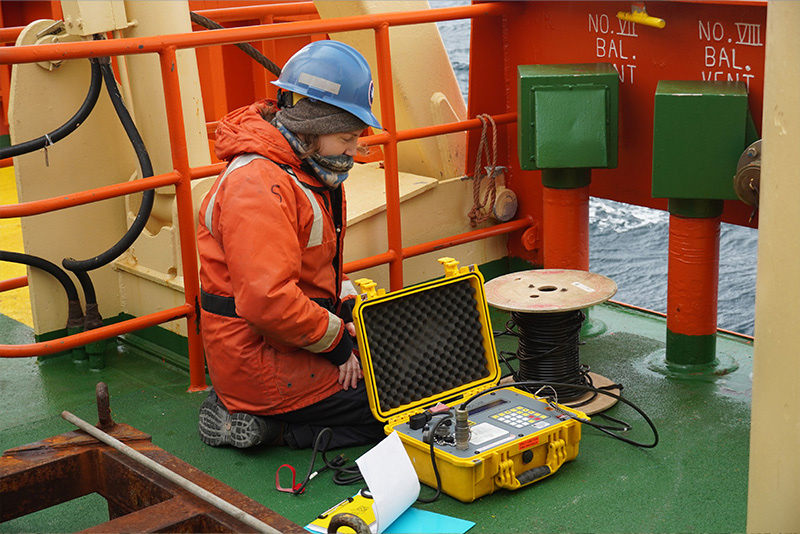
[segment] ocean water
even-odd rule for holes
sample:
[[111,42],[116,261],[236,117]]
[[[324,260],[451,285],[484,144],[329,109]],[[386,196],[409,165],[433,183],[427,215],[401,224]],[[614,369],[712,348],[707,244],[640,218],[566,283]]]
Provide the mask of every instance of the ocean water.
[[[664,313],[666,313],[669,212],[596,198],[590,198],[590,271],[604,275],[614,280],[619,288],[614,300]],[[721,228],[718,309],[718,327],[753,336],[754,319],[757,240],[758,230],[722,223]],[[437,23],[462,93],[466,102],[468,89],[470,22],[464,20]],[[432,8],[468,5],[469,0],[428,0]]]

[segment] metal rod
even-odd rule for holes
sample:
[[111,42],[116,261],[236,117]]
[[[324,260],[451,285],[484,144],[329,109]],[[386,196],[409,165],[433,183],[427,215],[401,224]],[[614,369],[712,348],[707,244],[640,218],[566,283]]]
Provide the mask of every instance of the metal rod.
[[106,433],[86,422],[68,411],[62,411],[61,417],[102,442],[112,447],[126,456],[154,471],[189,492],[260,532],[272,534],[280,534],[280,531],[270,526],[239,508],[231,504],[205,489],[190,481],[158,463]]

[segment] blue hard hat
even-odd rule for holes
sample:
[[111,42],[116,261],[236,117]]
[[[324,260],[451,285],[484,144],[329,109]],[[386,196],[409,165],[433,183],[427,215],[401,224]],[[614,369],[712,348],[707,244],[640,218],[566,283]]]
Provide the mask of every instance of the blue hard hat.
[[370,68],[364,57],[355,48],[337,41],[326,40],[313,42],[303,47],[290,58],[282,70],[279,79],[271,82],[282,89],[336,106],[351,113],[373,128],[382,129],[381,125],[371,110],[374,88]]

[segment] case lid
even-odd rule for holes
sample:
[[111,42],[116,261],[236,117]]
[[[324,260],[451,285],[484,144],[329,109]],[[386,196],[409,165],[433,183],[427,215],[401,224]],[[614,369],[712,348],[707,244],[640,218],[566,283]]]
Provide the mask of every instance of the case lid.
[[484,291],[484,278],[474,265],[458,269],[458,261],[441,257],[440,261],[445,267],[446,277],[389,293],[376,290],[376,284],[368,279],[355,280],[361,290],[354,312],[360,355],[372,413],[377,419],[385,422],[405,412],[451,399],[456,400],[474,389],[494,385],[499,379],[499,368]]

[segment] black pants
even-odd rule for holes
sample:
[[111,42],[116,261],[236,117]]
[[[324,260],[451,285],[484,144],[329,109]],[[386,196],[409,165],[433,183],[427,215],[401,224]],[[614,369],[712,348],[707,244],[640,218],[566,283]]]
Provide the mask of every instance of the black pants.
[[[284,440],[290,448],[311,448],[319,432],[328,426],[332,431],[326,450],[338,448],[376,443],[385,437],[384,424],[376,420],[371,413],[364,380],[360,380],[356,388],[341,391],[312,405],[272,417],[288,424],[284,432]],[[328,440],[323,438],[323,447]]]

